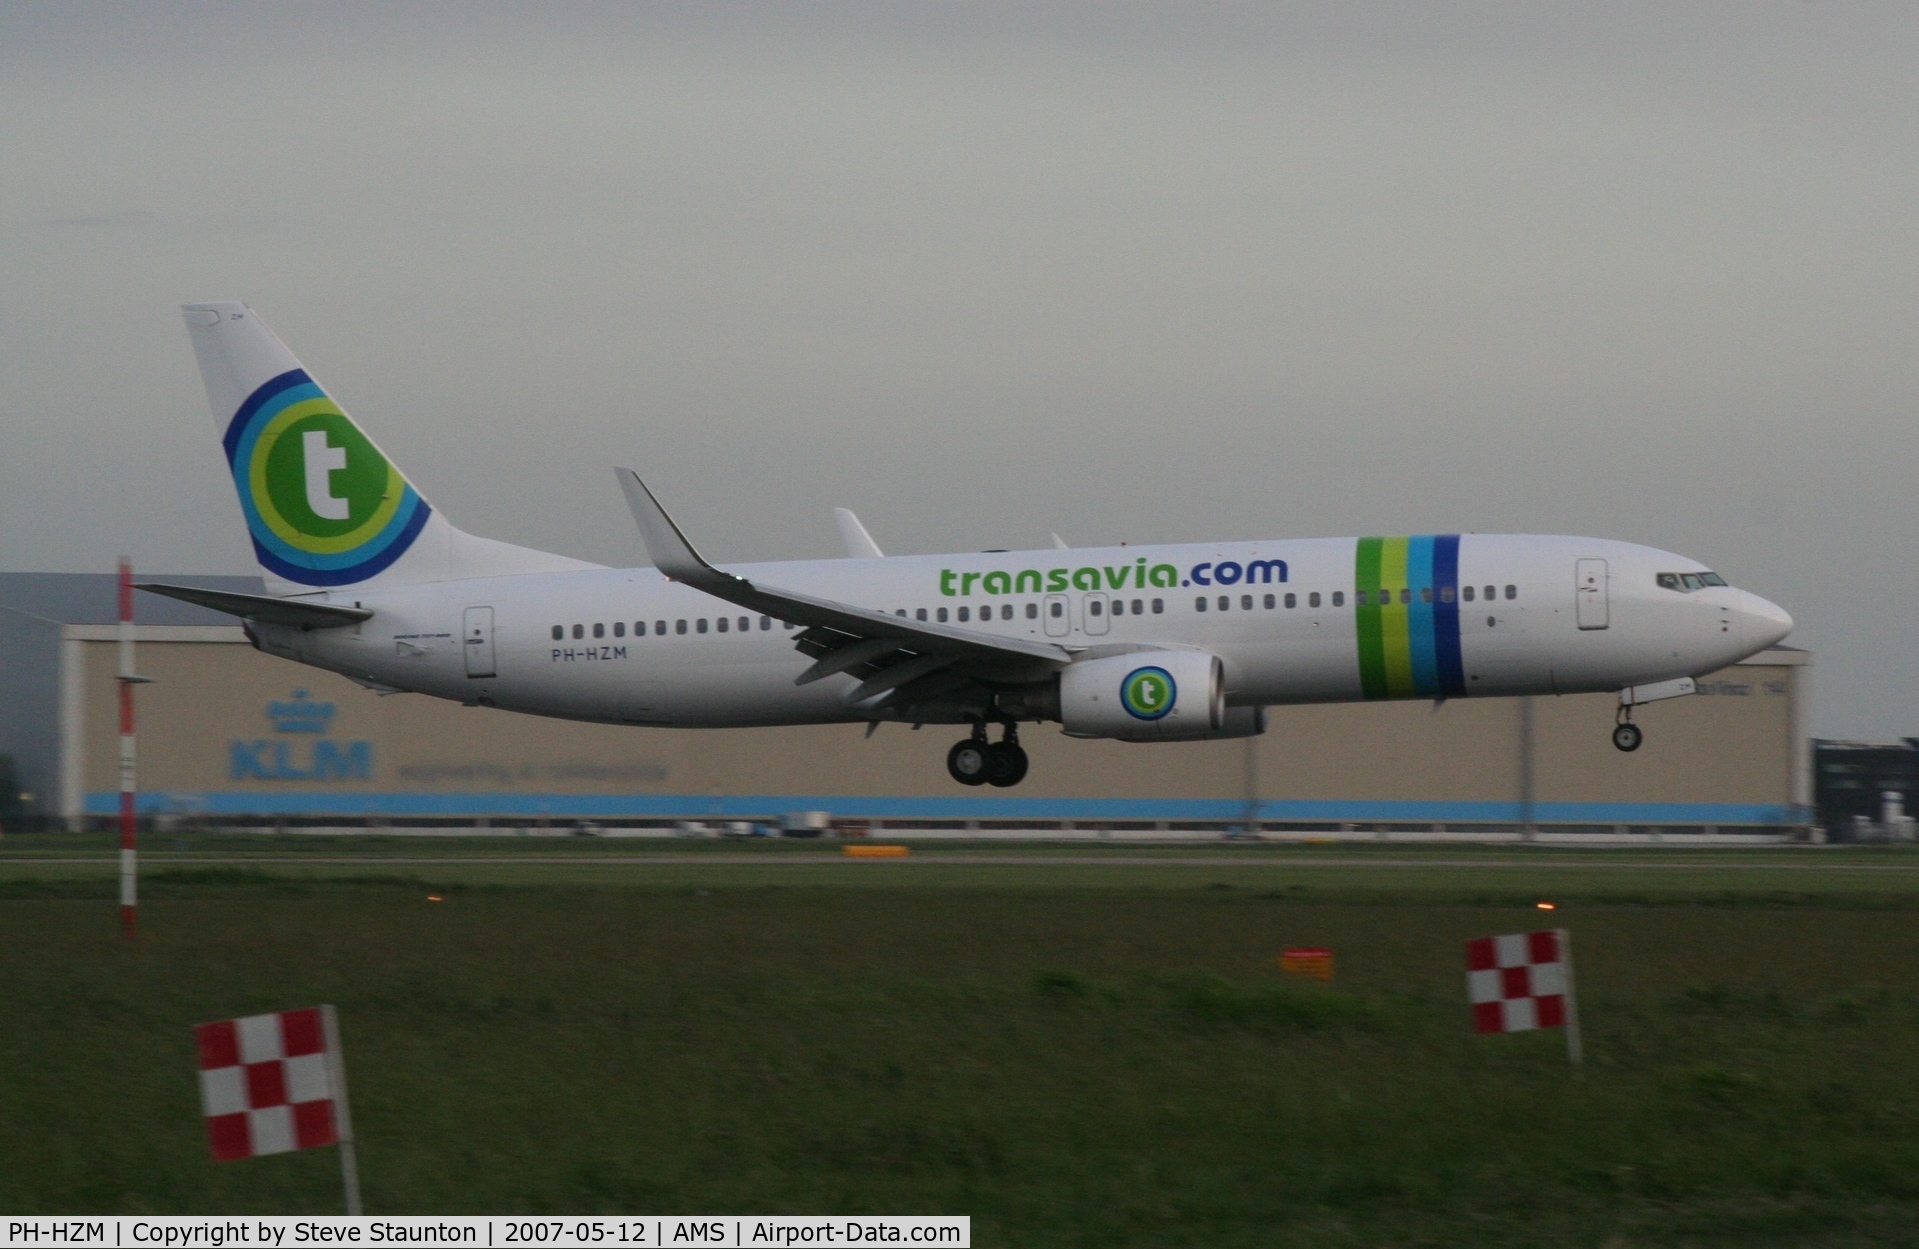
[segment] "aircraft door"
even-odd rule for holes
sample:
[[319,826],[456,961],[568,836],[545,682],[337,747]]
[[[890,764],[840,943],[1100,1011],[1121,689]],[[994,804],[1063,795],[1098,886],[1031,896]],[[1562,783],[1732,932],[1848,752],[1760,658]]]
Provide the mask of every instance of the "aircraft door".
[[1108,632],[1109,624],[1108,610],[1110,605],[1106,594],[1102,592],[1093,592],[1084,595],[1082,603],[1082,627],[1087,635],[1103,635]]
[[1606,629],[1609,624],[1608,568],[1606,559],[1588,558],[1576,560],[1576,615],[1578,628],[1582,630]]
[[1050,594],[1045,597],[1043,608],[1045,632],[1047,636],[1058,637],[1066,636],[1070,630],[1071,624],[1069,598],[1064,594]]
[[469,607],[464,611],[463,632],[463,649],[466,675],[470,678],[494,677],[496,673],[494,653],[493,625],[494,611],[491,607]]

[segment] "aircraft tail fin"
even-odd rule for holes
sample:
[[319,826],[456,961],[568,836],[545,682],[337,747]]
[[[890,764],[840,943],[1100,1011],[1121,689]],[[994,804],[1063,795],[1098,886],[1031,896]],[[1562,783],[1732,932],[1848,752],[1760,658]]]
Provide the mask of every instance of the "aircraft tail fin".
[[270,592],[281,597],[334,588],[406,584],[596,566],[467,534],[446,520],[301,365],[284,343],[242,302],[184,304],[182,309],[253,544]]

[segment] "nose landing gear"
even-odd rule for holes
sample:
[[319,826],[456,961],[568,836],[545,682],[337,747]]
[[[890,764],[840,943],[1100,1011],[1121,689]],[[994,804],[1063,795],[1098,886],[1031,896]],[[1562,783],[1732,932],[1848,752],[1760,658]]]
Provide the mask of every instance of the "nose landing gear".
[[976,725],[972,736],[955,744],[949,751],[947,762],[949,773],[956,782],[971,786],[986,784],[1002,788],[1014,786],[1024,779],[1029,765],[1027,754],[1018,743],[1016,724],[1006,722],[1001,742],[990,743],[984,722]]
[[1612,742],[1619,751],[1629,753],[1638,749],[1643,741],[1643,732],[1631,721],[1632,707],[1628,704],[1619,708],[1616,725],[1612,732]]

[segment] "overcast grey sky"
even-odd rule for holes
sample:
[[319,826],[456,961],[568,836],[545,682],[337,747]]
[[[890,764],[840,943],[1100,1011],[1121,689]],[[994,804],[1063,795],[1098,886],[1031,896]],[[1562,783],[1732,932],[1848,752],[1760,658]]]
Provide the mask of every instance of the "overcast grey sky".
[[839,554],[830,508],[852,506],[890,553],[1127,541],[1463,530],[1587,533],[1649,543],[1700,558],[1791,610],[1816,658],[1817,731],[1846,737],[1919,734],[1914,298],[1919,289],[1919,5],[1854,3],[1043,6],[32,5],[0,6],[0,569],[104,571],[122,550],[152,571],[253,571],[176,303],[245,298],[454,522],[473,531],[612,564],[644,561],[608,465],[637,466],[710,556],[729,560]]

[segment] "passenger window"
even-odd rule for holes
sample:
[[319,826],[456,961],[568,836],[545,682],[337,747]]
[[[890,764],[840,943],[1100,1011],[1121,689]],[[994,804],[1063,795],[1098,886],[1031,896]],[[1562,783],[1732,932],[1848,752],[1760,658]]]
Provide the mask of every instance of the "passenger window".
[[1320,606],[1321,600],[1320,592],[1311,592],[1308,597],[1308,603],[1309,607],[1316,608]]
[[771,627],[771,617],[763,615],[760,619],[760,629],[763,631],[769,631]]
[[625,636],[625,626],[624,622],[615,622],[613,626],[613,634],[616,638]]
[[1432,587],[1426,586],[1421,588],[1420,592],[1421,602],[1429,604],[1433,602],[1433,594]]
[[1220,595],[1218,598],[1218,609],[1224,612],[1230,608],[1230,597],[1225,595]]
[[750,627],[750,617],[740,617],[737,621],[737,626],[740,632],[748,631]]
[[1336,607],[1343,607],[1345,596],[1343,591],[1336,591],[1332,593],[1332,605]]
[[782,621],[782,624],[785,629],[791,630],[799,627],[795,622],[789,621]]
[[659,620],[655,622],[654,631],[656,635],[664,636],[667,632],[667,622],[663,620]]
[[687,626],[688,622],[684,619],[680,619],[676,621],[675,630],[677,634],[684,635],[688,631]]
[[1496,587],[1491,585],[1487,585],[1484,590],[1484,596],[1487,601],[1491,601],[1495,600],[1497,596]]
[[1399,602],[1403,605],[1408,605],[1411,601],[1411,592],[1410,588],[1401,588],[1399,592]]
[[1098,616],[1102,615],[1102,601],[1095,597],[1089,599],[1086,605],[1088,614],[1094,616]]
[[1124,616],[1126,608],[1125,600],[1116,599],[1112,601],[1111,610],[1111,614],[1115,616]]
[[729,622],[728,618],[717,618],[717,631],[723,633],[728,632],[729,628]]
[[698,618],[696,624],[697,633],[704,634],[708,632],[708,620],[705,618]]
[[1360,607],[1369,606],[1369,593],[1365,590],[1359,590],[1355,592],[1355,605]]
[[907,617],[907,610],[902,608],[903,609],[896,609],[896,616],[902,618]]
[[[1029,602],[1025,607],[1025,617],[1028,619],[1038,619],[1038,604]],[[920,615],[923,620],[924,618],[923,610]]]
[[1154,614],[1163,614],[1164,606],[1163,599],[1155,598],[1152,602],[1152,610]]
[[1208,599],[1204,596],[1198,596],[1195,601],[1195,610],[1199,612],[1205,612],[1208,607]]
[[552,626],[551,635],[553,640],[563,640],[565,633],[564,627],[559,625]]
[[593,637],[597,639],[602,638],[606,636],[604,623],[595,623],[593,627]]
[[970,619],[970,608],[967,606],[958,607],[957,618],[959,622],[968,622]]
[[1253,596],[1244,594],[1241,598],[1241,606],[1242,610],[1251,610],[1253,607]]
[[1292,593],[1286,593],[1284,600],[1284,604],[1287,609],[1296,609],[1296,594]]
[[1133,615],[1137,615],[1142,614],[1143,608],[1143,604],[1141,600],[1132,600],[1131,605],[1131,611]]
[[1273,610],[1276,606],[1276,597],[1271,594],[1264,595],[1263,605],[1266,610]]
[[926,608],[916,609],[915,617],[918,621],[925,622],[928,618],[928,613]]
[[[1053,618],[1057,619],[1063,616],[1064,610],[1064,605],[1060,602],[1056,601],[1051,603],[1050,608],[1050,614]],[[944,619],[944,612],[942,608],[941,619]]]
[[949,617],[948,609],[944,607],[937,608],[937,621],[943,623],[948,621]]
[[1012,604],[1004,604],[1001,609],[1001,620],[1012,620],[1014,616],[1014,609]]
[[1508,584],[1505,588],[1505,598],[1508,600],[1516,599],[1517,591],[1515,585]]
[[1453,586],[1445,586],[1440,588],[1440,602],[1449,604],[1455,602],[1455,591]]
[[572,626],[571,636],[576,640],[584,637],[584,630],[583,625],[577,623]]
[[1462,594],[1464,602],[1473,602],[1475,599],[1475,587],[1469,585],[1462,587]]

